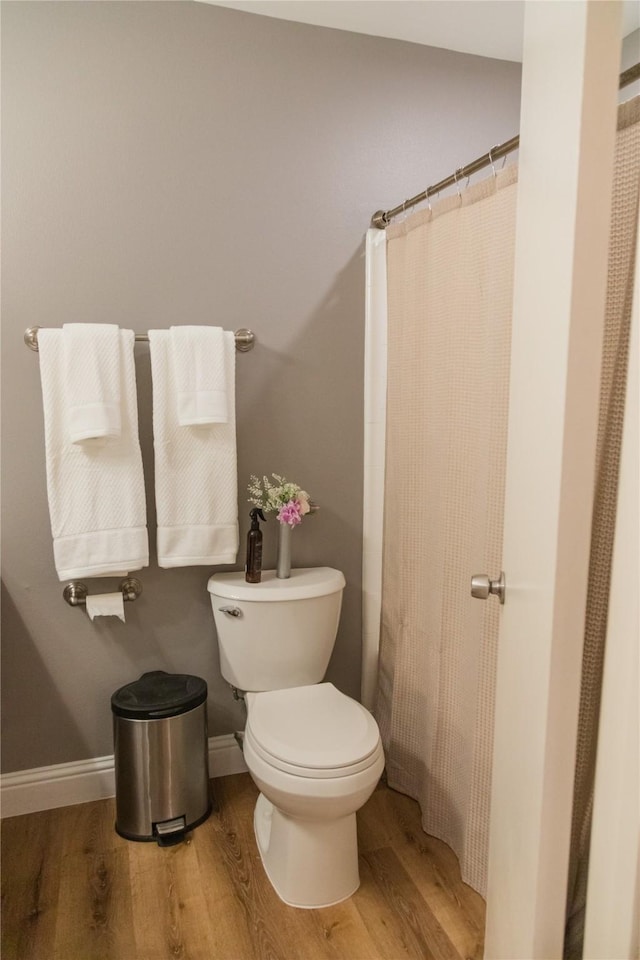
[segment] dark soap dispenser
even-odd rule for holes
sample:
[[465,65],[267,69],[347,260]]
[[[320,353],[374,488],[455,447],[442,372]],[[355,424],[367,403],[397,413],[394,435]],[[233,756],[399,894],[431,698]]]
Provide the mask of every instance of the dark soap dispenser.
[[259,526],[258,517],[263,521],[266,519],[263,514],[262,509],[255,508],[250,511],[251,523],[251,527],[247,535],[247,544],[245,574],[245,580],[249,583],[261,583],[262,561],[262,540],[263,536]]

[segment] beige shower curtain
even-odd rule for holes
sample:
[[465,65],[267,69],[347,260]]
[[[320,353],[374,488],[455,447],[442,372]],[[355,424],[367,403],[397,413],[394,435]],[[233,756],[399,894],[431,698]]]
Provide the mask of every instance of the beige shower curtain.
[[[387,229],[388,339],[388,379],[383,580],[378,694],[375,711],[382,730],[389,785],[419,800],[424,830],[446,841],[458,855],[463,879],[484,895],[486,883],[498,611],[497,603],[471,600],[468,585],[473,572],[496,576],[501,568],[517,170],[516,166]],[[640,97],[620,107],[616,153],[596,480],[576,772],[565,957],[581,957],[592,796],[626,373],[640,174]]]
[[468,590],[472,573],[498,574],[501,565],[516,197],[515,165],[387,230],[388,336],[387,436],[380,667],[376,709],[385,747],[389,785],[419,800],[424,830],[446,841],[459,856],[463,879],[480,892],[485,893],[493,729],[498,603],[473,601]]
[[623,421],[634,276],[640,183],[640,98],[635,98],[619,107],[614,174],[607,291],[596,459],[596,483],[594,501],[577,749],[564,956],[572,960],[582,957],[596,753],[617,500],[618,479]]

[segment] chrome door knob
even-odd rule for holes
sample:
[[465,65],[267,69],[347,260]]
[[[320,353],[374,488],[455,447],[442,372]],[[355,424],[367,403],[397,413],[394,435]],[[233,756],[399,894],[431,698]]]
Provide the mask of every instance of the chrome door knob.
[[504,573],[501,571],[499,579],[491,580],[489,576],[485,574],[477,574],[472,576],[471,581],[471,594],[474,598],[486,600],[490,595],[494,595],[498,597],[501,604],[504,604],[506,586]]

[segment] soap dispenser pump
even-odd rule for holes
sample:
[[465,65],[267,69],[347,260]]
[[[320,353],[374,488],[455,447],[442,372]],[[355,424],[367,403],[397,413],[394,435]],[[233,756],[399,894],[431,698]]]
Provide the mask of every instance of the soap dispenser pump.
[[247,535],[247,544],[245,574],[245,580],[249,583],[261,583],[262,561],[262,533],[259,526],[258,517],[263,521],[266,519],[261,509],[255,508],[250,511],[251,527]]

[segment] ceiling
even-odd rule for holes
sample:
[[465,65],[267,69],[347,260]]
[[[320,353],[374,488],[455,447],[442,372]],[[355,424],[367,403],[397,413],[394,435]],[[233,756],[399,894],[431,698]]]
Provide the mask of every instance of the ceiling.
[[[521,61],[525,0],[201,0],[214,4],[272,17],[373,35],[405,40],[498,59]],[[640,27],[640,4],[635,0],[623,0],[623,37]]]

